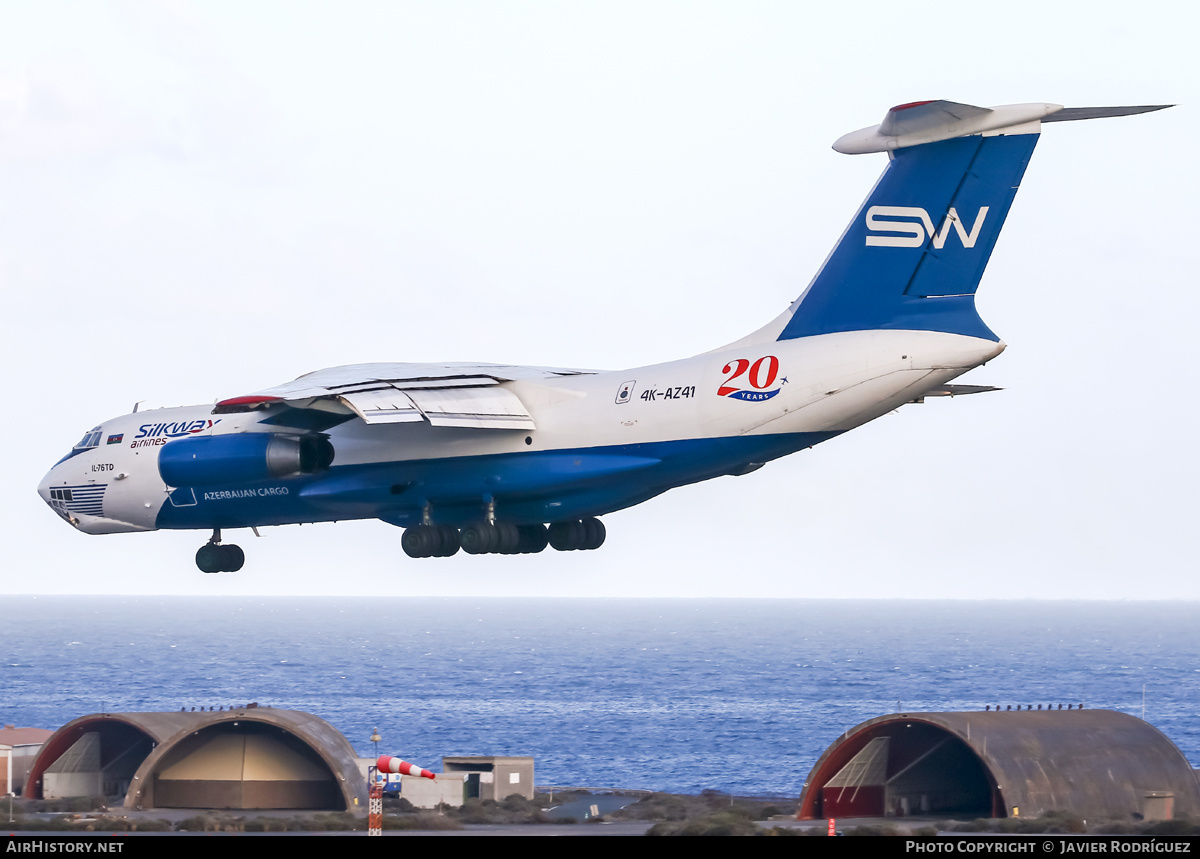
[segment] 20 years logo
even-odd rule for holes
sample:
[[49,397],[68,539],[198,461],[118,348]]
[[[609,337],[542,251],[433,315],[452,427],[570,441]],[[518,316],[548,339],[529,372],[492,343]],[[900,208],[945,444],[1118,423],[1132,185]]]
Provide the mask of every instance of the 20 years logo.
[[719,396],[746,401],[760,401],[770,399],[779,393],[781,386],[787,382],[786,377],[779,378],[779,360],[776,356],[768,355],[759,358],[753,362],[749,359],[739,358],[726,364],[721,372],[727,376],[716,392]]

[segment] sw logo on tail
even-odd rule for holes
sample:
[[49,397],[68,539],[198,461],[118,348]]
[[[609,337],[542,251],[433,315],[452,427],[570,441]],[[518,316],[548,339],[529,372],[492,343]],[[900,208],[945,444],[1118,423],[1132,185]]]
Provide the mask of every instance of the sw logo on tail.
[[1006,348],[976,313],[974,295],[1044,123],[1143,113],[1164,107],[1069,108],[1043,103],[984,108],[932,100],[893,107],[881,124],[843,136],[833,147],[844,153],[890,152],[884,174],[811,284],[777,319],[733,344],[678,361],[611,372],[486,364],[362,364],[316,371],[282,385],[204,405],[137,413],[108,420],[93,429],[44,477],[38,493],[76,529],[91,534],[168,529],[212,530],[195,559],[202,572],[237,571],[245,561],[241,548],[221,542],[223,530],[271,525],[372,518],[403,528],[402,547],[412,557],[578,550],[597,549],[606,538],[599,516],[641,503],[672,488],[723,475],[742,475],[780,457],[818,444],[923,397],[988,390],[949,383]]
[[[867,246],[894,247],[920,247],[924,245],[928,237],[932,237],[932,246],[936,249],[942,249],[952,227],[957,234],[964,248],[974,248],[988,211],[988,206],[981,206],[969,231],[963,224],[955,208],[951,206],[942,222],[941,230],[935,232],[932,220],[925,209],[914,207],[872,206],[866,213],[866,226],[871,231],[908,233],[908,237],[881,236],[867,235],[865,242]],[[919,218],[919,223],[899,221],[880,220],[880,218]]]

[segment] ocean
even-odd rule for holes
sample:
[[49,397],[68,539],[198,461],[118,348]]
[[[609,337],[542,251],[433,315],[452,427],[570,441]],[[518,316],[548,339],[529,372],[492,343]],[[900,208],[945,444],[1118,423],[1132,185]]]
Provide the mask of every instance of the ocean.
[[708,788],[742,795],[797,796],[816,759],[841,733],[868,719],[889,713],[1068,704],[1119,710],[1144,718],[1171,739],[1195,766],[1200,765],[1200,602],[701,600],[241,597],[4,596],[0,606],[0,720],[20,726],[54,728],[87,713],[213,708],[249,703],[308,711],[332,723],[364,757],[373,755],[372,730],[383,736],[378,750],[437,770],[443,755],[533,755],[537,784],[650,789],[692,794]]

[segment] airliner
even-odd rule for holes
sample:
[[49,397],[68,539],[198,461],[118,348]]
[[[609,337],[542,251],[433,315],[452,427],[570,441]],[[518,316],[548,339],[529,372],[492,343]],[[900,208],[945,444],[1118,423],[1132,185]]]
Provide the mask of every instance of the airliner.
[[245,561],[243,549],[222,539],[231,529],[372,518],[402,528],[401,546],[409,557],[599,549],[607,535],[600,516],[645,502],[667,490],[725,475],[744,475],[779,457],[807,449],[925,397],[977,393],[995,388],[952,383],[958,377],[1000,355],[1006,346],[976,313],[975,294],[1044,123],[1143,114],[1169,105],[1087,108],[1038,103],[985,108],[937,99],[897,105],[876,125],[842,136],[832,148],[844,154],[887,153],[888,166],[807,288],[772,322],[734,342],[693,357],[615,372],[481,363],[370,363],[319,370],[277,386],[218,399],[214,405],[136,411],[93,427],[46,475],[37,491],[65,521],[87,535],[186,528],[212,532],[194,559],[203,573],[237,572]]

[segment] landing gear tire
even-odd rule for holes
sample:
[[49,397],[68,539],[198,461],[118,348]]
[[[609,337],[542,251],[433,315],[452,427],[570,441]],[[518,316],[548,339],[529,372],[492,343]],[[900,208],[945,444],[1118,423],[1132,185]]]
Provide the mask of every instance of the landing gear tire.
[[402,549],[409,557],[416,558],[430,557],[433,553],[434,549],[438,548],[437,531],[432,527],[425,525],[418,525],[404,530],[401,540]]
[[214,543],[210,543],[203,546],[197,551],[195,560],[198,568],[204,573],[237,572],[243,567],[245,559],[243,550],[237,545],[222,545]]
[[460,548],[460,537],[458,529],[451,526],[436,526],[440,543],[439,549],[434,554],[435,557],[447,557],[452,556],[458,552]]
[[543,551],[548,545],[547,529],[543,524],[528,526],[518,526],[519,535],[518,552],[523,553],[538,553]]
[[594,550],[599,548],[604,543],[606,536],[606,531],[605,527],[601,521],[594,517],[585,519],[581,521],[584,529],[584,541],[581,548],[585,550]]
[[548,530],[548,542],[557,551],[592,550],[599,548],[605,540],[606,531],[602,522],[594,516],[581,521],[569,521],[552,523]]
[[230,544],[219,547],[223,556],[223,571],[228,572],[237,572],[243,567],[245,560],[244,552],[239,546]]
[[558,551],[572,551],[579,548],[583,537],[583,527],[580,521],[566,521],[562,522],[551,523],[548,529],[548,541],[551,547]]
[[520,534],[518,527],[509,522],[498,522],[493,525],[497,538],[497,543],[493,551],[500,554],[519,554]]
[[495,550],[498,540],[496,530],[490,523],[484,521],[472,524],[462,529],[460,537],[461,547],[464,551],[470,554],[485,554]]
[[207,574],[216,573],[221,572],[221,557],[220,546],[212,544],[206,544],[197,551],[195,559],[196,564],[200,571]]

